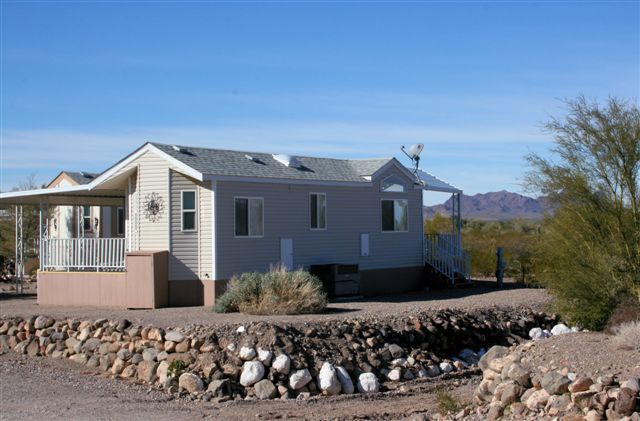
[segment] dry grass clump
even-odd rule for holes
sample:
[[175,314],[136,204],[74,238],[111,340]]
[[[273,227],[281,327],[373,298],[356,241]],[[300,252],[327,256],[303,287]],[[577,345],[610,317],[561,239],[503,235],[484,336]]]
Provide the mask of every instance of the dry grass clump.
[[231,279],[228,291],[219,298],[213,310],[220,313],[237,312],[259,315],[282,315],[318,313],[325,310],[327,303],[327,297],[318,278],[301,269],[289,272],[284,266],[271,267],[270,272],[262,273],[246,273]]
[[640,351],[640,320],[635,320],[637,321],[628,322],[621,324],[613,329],[615,335],[613,338],[613,342],[618,349],[632,350],[636,350]]

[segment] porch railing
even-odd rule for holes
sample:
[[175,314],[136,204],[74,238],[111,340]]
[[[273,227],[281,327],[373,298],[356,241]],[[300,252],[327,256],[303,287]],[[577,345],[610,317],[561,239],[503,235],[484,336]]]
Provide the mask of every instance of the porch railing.
[[462,277],[468,280],[470,275],[470,255],[461,246],[460,236],[456,234],[425,234],[425,262],[446,277],[453,284],[457,276]]
[[123,271],[125,266],[126,238],[72,238],[68,239],[44,239],[41,250],[41,270],[84,270],[107,271]]

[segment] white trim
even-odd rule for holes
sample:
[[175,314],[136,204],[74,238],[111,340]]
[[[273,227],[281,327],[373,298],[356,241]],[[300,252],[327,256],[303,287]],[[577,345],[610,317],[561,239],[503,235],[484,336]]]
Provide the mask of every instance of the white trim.
[[[380,198],[380,229],[382,234],[402,234],[410,232],[410,221],[409,202],[410,202],[408,198]],[[382,210],[382,201],[407,201],[407,230],[395,230],[395,202],[394,205],[394,230],[384,230],[382,226],[383,225]]]
[[[234,238],[241,238],[239,239],[248,238],[264,238],[265,224],[265,220],[264,216],[265,212],[264,205],[264,197],[248,196],[234,196]],[[252,199],[261,200],[262,202],[262,235],[249,235],[250,227],[250,219],[251,219],[249,202],[247,205],[247,229],[248,235],[240,235],[240,236],[236,234],[236,218],[235,213],[236,199],[247,199],[248,201]]]
[[[215,180],[211,180],[211,194],[212,192],[211,201],[212,199],[211,208],[211,213],[212,223],[211,221],[212,237],[211,253],[212,261],[212,274],[211,279],[216,280],[218,279],[217,264],[217,239],[216,235],[217,213],[216,205],[217,187],[217,183]],[[234,227],[234,234],[235,232],[235,225]],[[234,204],[235,207],[235,201]],[[235,214],[234,217],[235,220]]]
[[336,186],[353,187],[362,187],[369,188],[374,185],[369,181],[356,182],[354,181],[349,182],[345,181],[333,181],[311,180],[279,178],[257,177],[231,176],[212,175],[204,175],[204,180],[231,181],[253,183],[285,184],[298,185]]
[[417,177],[399,162],[396,158],[392,158],[389,162],[384,165],[371,175],[371,180],[376,179],[379,175],[383,173],[389,168],[393,166],[397,167],[402,173],[406,175],[408,179],[414,183],[417,181]]
[[150,150],[155,152],[168,161],[174,166],[186,175],[187,175],[199,181],[204,181],[204,176],[202,173],[187,165],[163,151],[158,148],[152,144],[148,144]]
[[[180,204],[181,224],[180,226],[181,232],[197,232],[199,227],[198,220],[198,194],[197,189],[180,189]],[[184,193],[194,193],[194,209],[184,209]],[[194,229],[184,229],[184,213],[194,213]]]
[[[324,192],[309,192],[309,199],[308,203],[309,203],[308,209],[309,213],[308,212],[309,220],[309,231],[327,231],[328,227],[328,215],[327,194]],[[311,195],[324,196],[325,211],[325,215],[324,228],[311,228]],[[316,223],[319,227],[320,215],[319,208],[317,206],[316,213],[317,218]],[[316,206],[318,203],[316,201]]]

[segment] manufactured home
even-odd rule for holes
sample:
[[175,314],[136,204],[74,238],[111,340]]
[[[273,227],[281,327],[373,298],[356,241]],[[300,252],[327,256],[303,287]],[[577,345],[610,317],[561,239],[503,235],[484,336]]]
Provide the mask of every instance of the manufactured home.
[[436,191],[452,194],[458,206],[461,191],[427,173],[409,170],[395,158],[369,159],[333,159],[235,151],[152,143],[145,144],[100,174],[63,172],[45,189],[0,194],[0,205],[35,205],[41,208],[38,285],[39,304],[108,306],[138,308],[170,306],[212,305],[234,275],[252,271],[265,271],[277,263],[290,268],[348,267],[358,294],[366,296],[404,292],[424,288],[434,273],[451,281],[468,275],[468,259],[461,247],[459,205],[454,213],[454,232],[427,236],[423,232],[423,192]]

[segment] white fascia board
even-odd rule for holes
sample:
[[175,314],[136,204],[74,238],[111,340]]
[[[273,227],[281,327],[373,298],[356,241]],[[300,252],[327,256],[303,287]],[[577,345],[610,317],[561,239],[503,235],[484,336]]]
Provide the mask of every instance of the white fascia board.
[[231,181],[255,183],[282,184],[305,185],[332,186],[355,187],[372,187],[372,183],[368,181],[358,182],[334,181],[312,180],[277,178],[255,177],[232,176],[215,175],[204,175],[204,180],[227,181]]
[[4,193],[0,193],[0,199],[7,199],[19,197],[24,197],[42,195],[62,194],[64,193],[82,191],[88,191],[89,189],[87,184],[83,185],[78,185],[65,187],[51,188],[37,189],[31,190],[17,191]]
[[403,172],[408,179],[415,182],[416,176],[400,163],[396,158],[392,158],[389,162],[384,165],[371,175],[371,180],[376,178],[385,171],[392,166],[396,167]]

